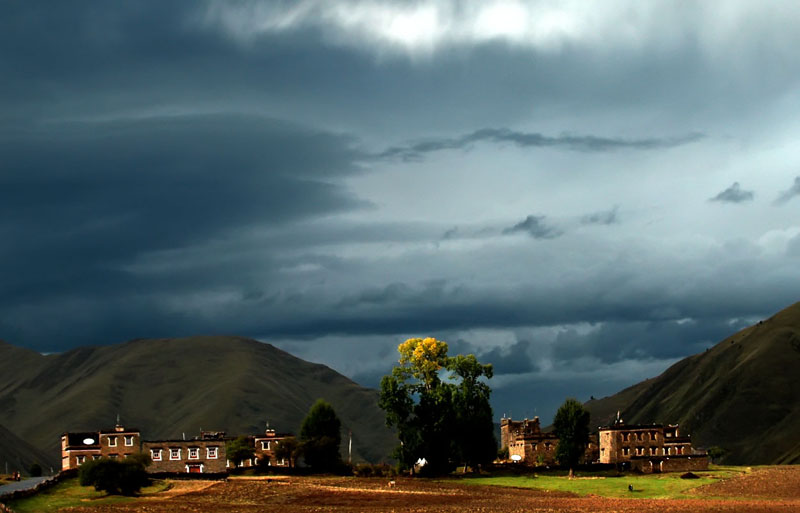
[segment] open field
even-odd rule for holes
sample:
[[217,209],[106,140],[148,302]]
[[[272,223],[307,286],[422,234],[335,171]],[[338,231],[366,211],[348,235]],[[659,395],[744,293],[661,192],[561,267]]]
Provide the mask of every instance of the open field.
[[[502,512],[593,512],[597,511],[669,513],[703,511],[729,512],[740,511],[765,512],[800,511],[800,466],[745,469],[718,469],[698,480],[682,480],[686,485],[673,483],[681,480],[676,476],[629,476],[618,478],[568,480],[564,477],[529,478],[521,476],[489,479],[508,479],[508,486],[499,481],[489,485],[478,484],[480,478],[449,479],[441,481],[417,479],[397,479],[395,487],[388,487],[387,479],[343,477],[300,477],[261,479],[233,478],[225,482],[171,482],[169,489],[132,499],[109,499],[87,496],[68,504],[47,504],[41,500],[37,509],[23,509],[23,502],[13,506],[21,513],[28,511],[86,513],[246,512],[277,511],[284,513],[377,511],[381,512],[404,511],[428,513],[472,511],[485,513]],[[641,487],[642,493],[626,491],[629,481]],[[542,485],[522,487],[515,480],[526,480]],[[615,482],[626,493],[617,493]],[[591,481],[604,484],[585,485]],[[54,489],[51,498],[59,496]],[[611,496],[598,496],[597,491]]]
[[[704,472],[695,472],[699,479],[682,479],[680,473],[669,473],[653,475],[631,474],[619,477],[612,472],[586,475],[577,474],[573,480],[566,479],[563,473],[550,473],[531,475],[501,476],[466,478],[461,481],[467,484],[515,487],[570,492],[580,495],[596,495],[604,497],[618,497],[647,499],[688,498],[693,497],[690,491],[695,488],[738,476],[746,472],[745,467],[732,468],[728,467]],[[628,485],[633,486],[633,492],[628,490]]]

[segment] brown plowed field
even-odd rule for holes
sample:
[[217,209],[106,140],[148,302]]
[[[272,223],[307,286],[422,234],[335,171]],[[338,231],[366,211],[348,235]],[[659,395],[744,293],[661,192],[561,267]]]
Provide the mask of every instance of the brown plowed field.
[[194,488],[187,486],[182,492],[180,484],[163,495],[140,499],[130,503],[65,509],[61,511],[94,513],[229,512],[267,512],[290,513],[325,512],[354,512],[358,511],[439,513],[450,512],[525,512],[647,512],[660,513],[705,511],[724,512],[779,512],[800,511],[800,467],[780,467],[755,470],[749,474],[696,489],[694,499],[616,499],[596,497],[578,497],[568,493],[492,486],[465,485],[457,482],[437,482],[422,480],[398,479],[396,487],[388,488],[386,479],[334,478],[290,478],[267,480],[234,480]]

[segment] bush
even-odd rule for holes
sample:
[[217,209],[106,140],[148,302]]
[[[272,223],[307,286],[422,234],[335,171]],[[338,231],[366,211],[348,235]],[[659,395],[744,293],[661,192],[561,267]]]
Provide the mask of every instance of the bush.
[[43,473],[42,466],[37,463],[33,463],[29,468],[29,473],[31,477],[41,477]]
[[385,463],[377,464],[372,464],[364,463],[353,466],[353,474],[358,477],[395,477],[397,473],[395,468]]
[[133,495],[150,482],[145,468],[149,463],[149,459],[146,455],[136,454],[122,460],[104,458],[88,461],[81,465],[79,471],[79,483],[83,486],[92,486],[99,491],[103,491],[113,495]]

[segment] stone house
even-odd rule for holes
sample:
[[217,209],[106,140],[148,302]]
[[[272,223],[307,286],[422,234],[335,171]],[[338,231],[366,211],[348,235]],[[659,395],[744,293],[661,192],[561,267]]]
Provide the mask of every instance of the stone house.
[[[103,457],[116,458],[124,458],[131,454],[142,452],[150,455],[152,464],[147,467],[148,473],[223,473],[233,466],[226,456],[226,443],[233,439],[221,431],[201,431],[200,436],[191,439],[142,441],[139,429],[127,429],[117,423],[113,430],[106,430],[87,432],[64,433],[61,437],[62,470],[77,468],[86,461]],[[274,450],[277,442],[291,435],[287,434],[277,434],[274,430],[267,428],[264,434],[246,436],[254,450],[254,458],[244,461],[242,466],[253,466],[261,462],[270,466],[287,466],[289,462],[275,458]]]
[[[708,468],[707,453],[693,449],[690,436],[681,436],[678,425],[647,424],[637,425],[627,425],[618,417],[613,425],[599,428],[597,435],[591,435],[584,458],[585,463],[594,463],[613,464],[646,473],[697,470],[704,470]],[[555,450],[558,440],[555,434],[542,432],[539,420],[536,416],[533,420],[514,421],[509,418],[501,419],[501,445],[508,448],[510,460],[528,465],[549,465],[555,463]]]
[[600,452],[599,462],[619,465],[646,473],[653,473],[675,471],[704,470],[708,468],[708,458],[707,453],[693,449],[690,436],[681,436],[678,425],[649,424],[627,425],[618,417],[612,425],[599,428]]
[[123,458],[140,451],[141,443],[139,429],[127,429],[118,423],[113,429],[89,432],[71,433],[62,433],[61,442],[62,470],[76,468],[85,461],[102,457],[115,458]]
[[142,451],[150,455],[152,462],[147,468],[148,473],[226,473],[227,463],[225,444],[226,440],[224,432],[201,432],[201,436],[188,440],[171,440],[145,441],[142,445]]

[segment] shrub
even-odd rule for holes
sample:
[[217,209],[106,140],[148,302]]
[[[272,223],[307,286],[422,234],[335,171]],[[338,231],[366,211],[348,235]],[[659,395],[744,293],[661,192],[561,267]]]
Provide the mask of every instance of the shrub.
[[358,477],[395,477],[397,474],[396,469],[387,463],[375,464],[364,463],[353,466],[353,474]]
[[99,491],[104,491],[110,494],[133,495],[150,482],[145,469],[149,462],[147,455],[137,454],[122,460],[104,458],[88,461],[81,465],[79,471],[79,483],[83,486],[92,486]]
[[43,472],[41,465],[37,463],[33,463],[29,468],[29,473],[31,477],[38,477],[42,476]]

